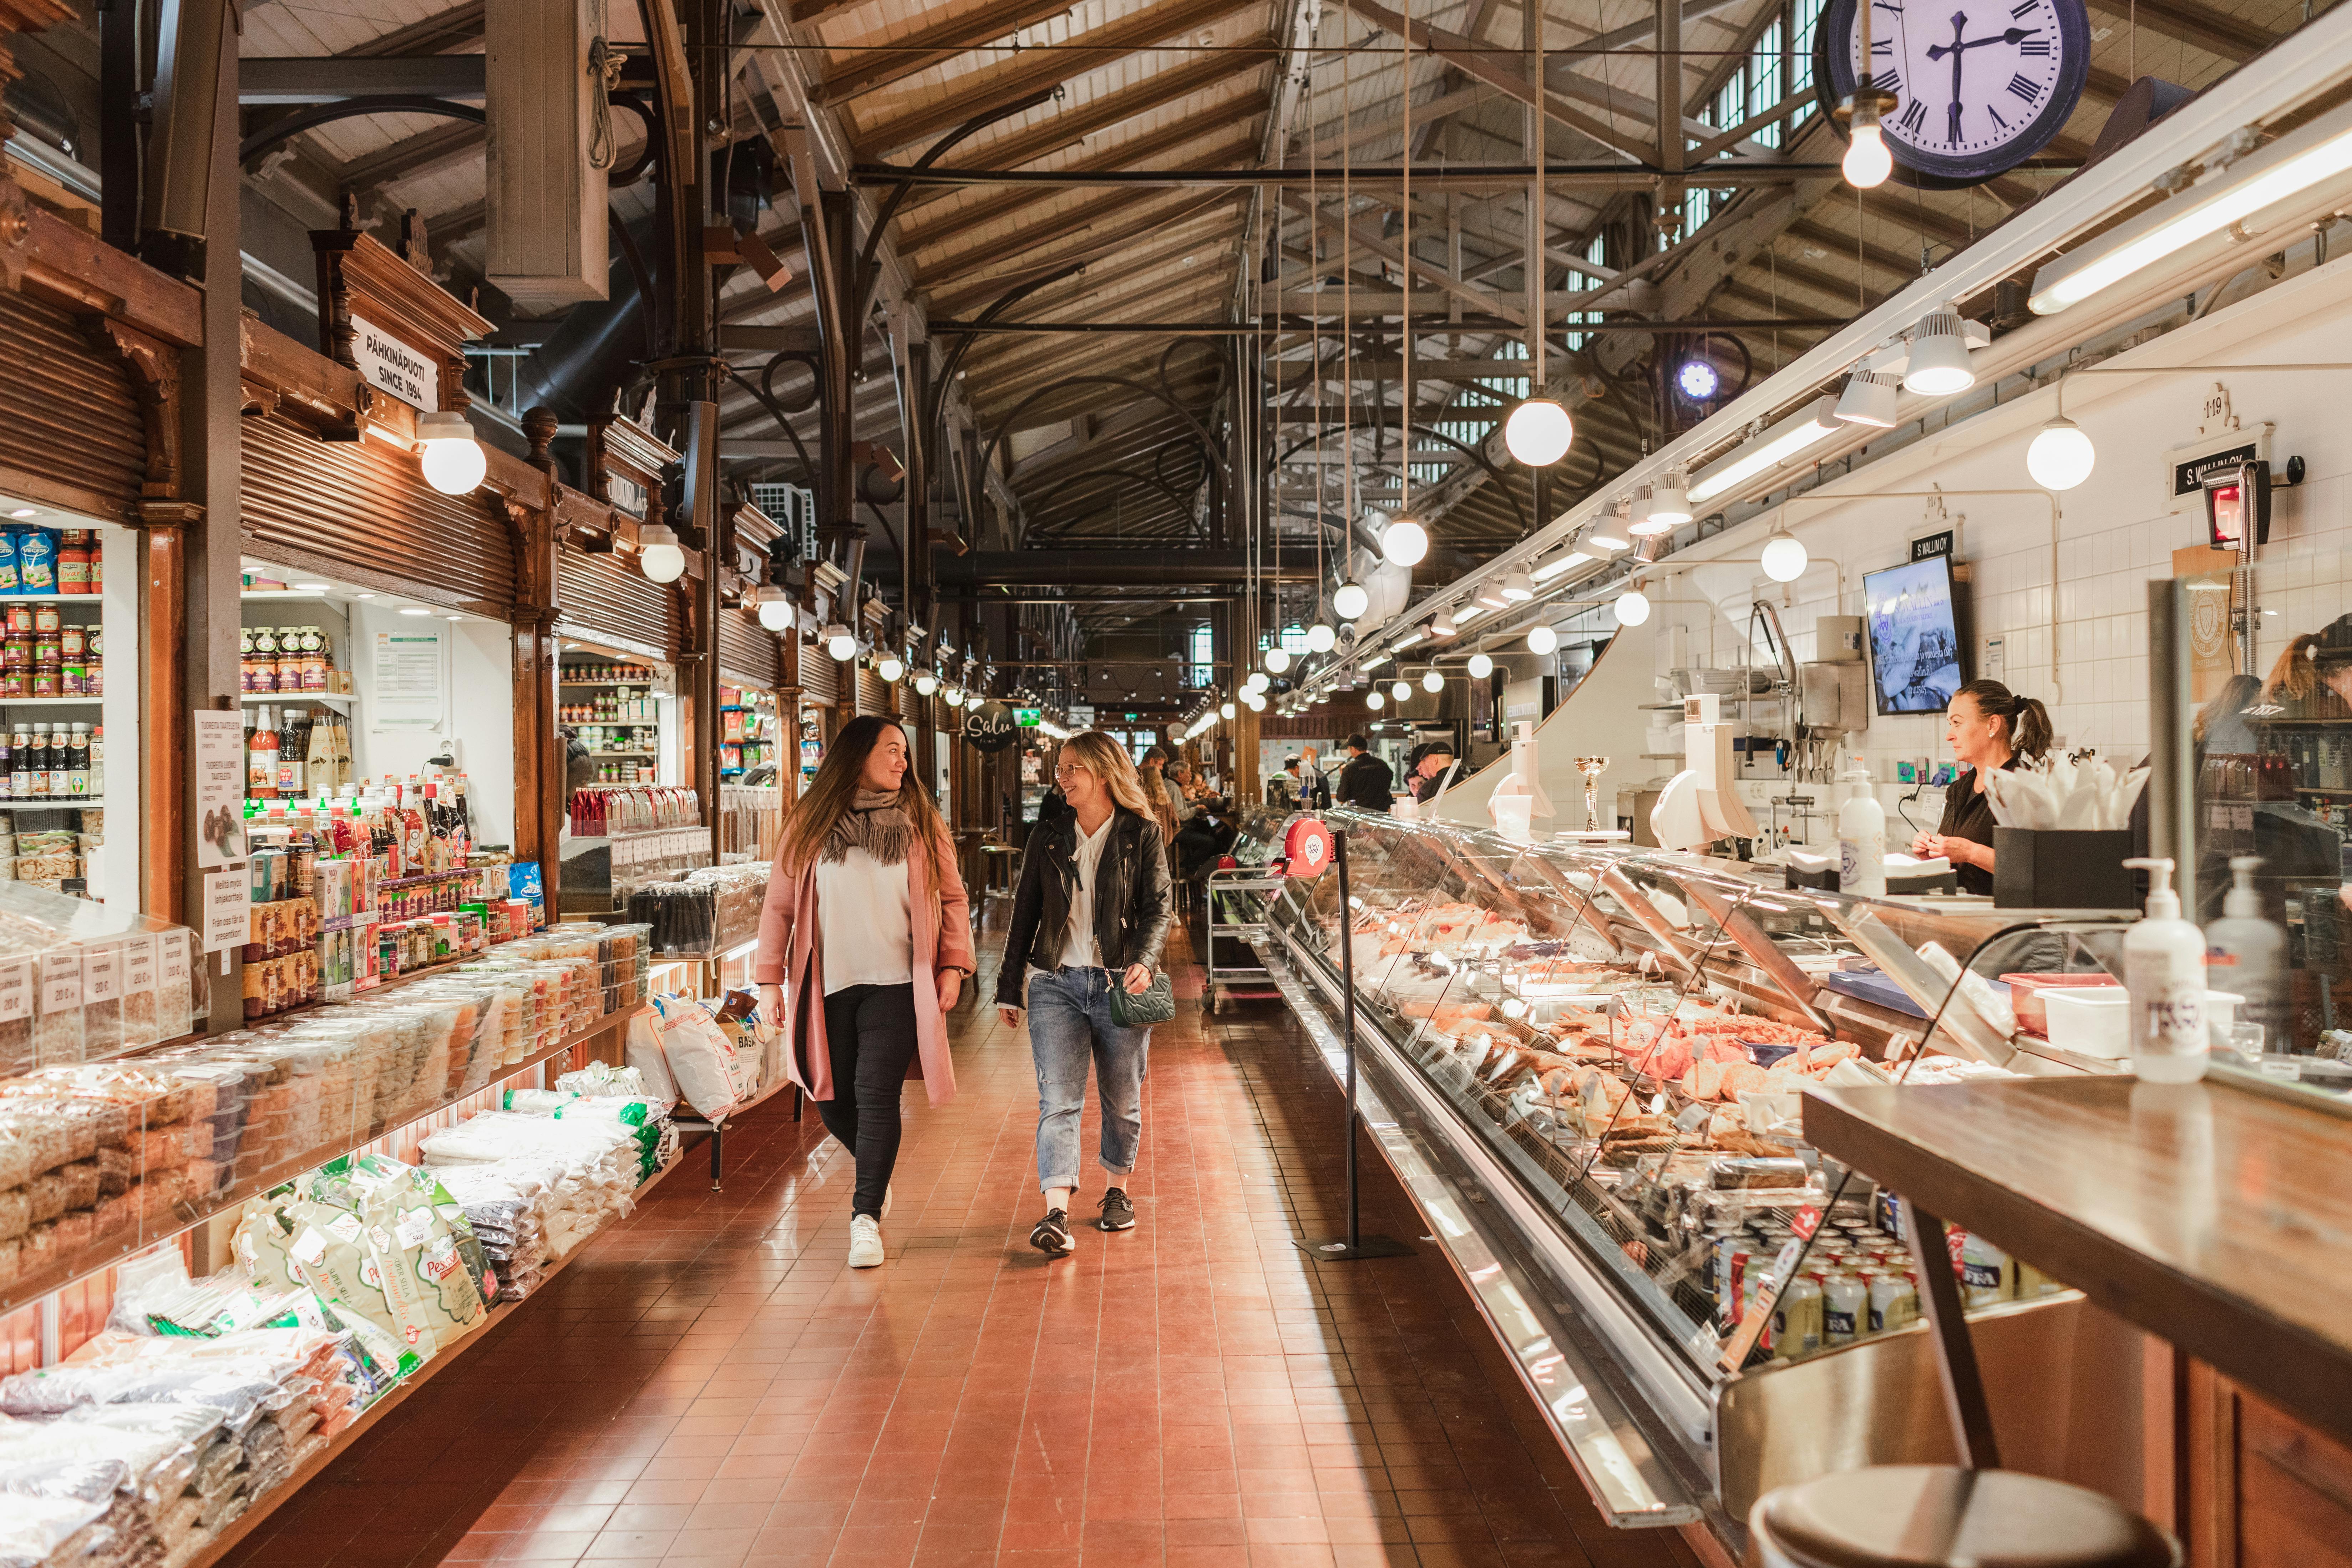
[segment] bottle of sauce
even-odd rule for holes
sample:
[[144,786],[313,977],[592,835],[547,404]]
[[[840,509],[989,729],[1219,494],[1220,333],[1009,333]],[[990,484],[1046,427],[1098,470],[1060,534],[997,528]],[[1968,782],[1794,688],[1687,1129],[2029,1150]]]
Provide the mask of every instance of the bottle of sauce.
[[270,710],[266,706],[261,709],[257,725],[248,742],[248,796],[257,799],[276,799],[278,781],[278,739]]
[[93,591],[91,580],[93,552],[89,530],[69,529],[63,531],[58,557],[58,591],[64,595],[88,595]]
[[103,798],[105,792],[103,755],[103,726],[99,724],[92,729],[89,749],[89,793],[92,797]]
[[89,727],[85,723],[75,723],[70,731],[68,762],[68,795],[77,798],[87,798],[90,794],[89,769]]
[[14,799],[28,798],[30,795],[31,742],[29,725],[20,720],[14,728],[11,745],[11,759],[7,783],[7,794]]
[[71,799],[75,794],[72,785],[70,733],[68,724],[61,722],[53,727],[49,763],[49,793],[53,799]]
[[32,725],[32,743],[27,770],[26,793],[30,798],[40,799],[47,797],[48,780],[48,746],[47,727],[44,722]]

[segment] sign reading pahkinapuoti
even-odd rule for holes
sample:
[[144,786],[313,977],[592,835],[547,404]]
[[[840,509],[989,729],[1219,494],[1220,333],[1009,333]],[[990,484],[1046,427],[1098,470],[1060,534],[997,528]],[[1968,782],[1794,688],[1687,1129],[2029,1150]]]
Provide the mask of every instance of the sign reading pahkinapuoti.
[[410,345],[353,314],[352,318],[353,358],[357,368],[369,384],[421,412],[437,410],[438,369],[433,361]]

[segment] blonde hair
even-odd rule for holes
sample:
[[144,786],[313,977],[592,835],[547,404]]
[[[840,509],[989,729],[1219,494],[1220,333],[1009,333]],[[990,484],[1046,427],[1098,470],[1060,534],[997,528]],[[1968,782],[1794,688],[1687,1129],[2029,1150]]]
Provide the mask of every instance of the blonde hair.
[[1103,783],[1118,805],[1143,816],[1154,816],[1134,763],[1121,744],[1107,733],[1087,730],[1072,736],[1064,743],[1063,752]]
[[[797,874],[817,860],[835,825],[854,805],[867,758],[881,741],[885,729],[898,731],[903,742],[908,741],[904,728],[896,720],[867,714],[852,720],[826,750],[818,771],[805,794],[794,804],[784,826],[779,861],[786,874]],[[912,764],[912,744],[908,741],[909,764],[898,795],[916,839],[929,856],[931,885],[937,890],[943,878],[942,847],[948,837],[944,820],[921,782],[920,770]]]

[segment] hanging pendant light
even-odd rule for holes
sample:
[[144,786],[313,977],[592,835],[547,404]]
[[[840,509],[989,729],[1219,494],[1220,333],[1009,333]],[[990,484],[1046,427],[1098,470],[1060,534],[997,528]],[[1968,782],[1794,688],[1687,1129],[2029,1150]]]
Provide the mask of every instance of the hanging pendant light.
[[1527,633],[1527,647],[1530,652],[1538,656],[1551,655],[1558,647],[1558,633],[1552,626],[1538,623]]
[[1537,395],[1521,402],[1507,417],[1504,431],[1505,444],[1511,457],[1522,465],[1537,468],[1549,467],[1561,460],[1573,442],[1573,422],[1565,406],[1548,396]]
[[1444,678],[1438,670],[1433,668],[1424,674],[1422,682],[1423,689],[1433,694],[1442,691],[1444,684]]
[[1491,657],[1482,651],[1472,655],[1466,665],[1467,673],[1474,679],[1486,679],[1493,674],[1494,665]]
[[1809,553],[1803,542],[1781,530],[1768,541],[1761,551],[1761,565],[1767,576],[1775,582],[1792,583],[1803,574],[1809,564]]
[[1336,629],[1318,615],[1318,620],[1308,627],[1305,635],[1307,647],[1312,653],[1328,654],[1336,647],[1337,636]]
[[1351,578],[1341,584],[1333,595],[1332,605],[1334,611],[1342,621],[1353,622],[1366,613],[1370,604],[1368,591]]
[[1409,567],[1420,563],[1427,555],[1430,543],[1429,534],[1423,524],[1408,515],[1392,520],[1381,536],[1382,553],[1391,563]]
[[1287,671],[1291,663],[1291,655],[1277,644],[1267,650],[1264,661],[1265,669],[1272,674],[1279,675]]
[[1411,698],[1412,688],[1411,683],[1403,679],[1399,679],[1391,685],[1391,696],[1400,703],[1405,702]]

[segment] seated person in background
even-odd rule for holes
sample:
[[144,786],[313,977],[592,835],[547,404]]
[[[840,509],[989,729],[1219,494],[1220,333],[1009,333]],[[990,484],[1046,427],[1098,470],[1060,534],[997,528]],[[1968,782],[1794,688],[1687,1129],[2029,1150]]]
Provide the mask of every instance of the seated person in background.
[[1178,877],[1189,882],[1205,874],[1232,840],[1232,830],[1223,826],[1214,809],[1220,803],[1210,800],[1181,826],[1175,841]]

